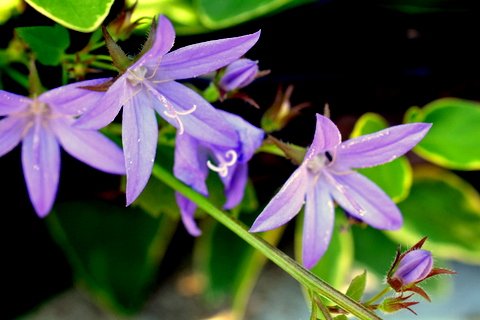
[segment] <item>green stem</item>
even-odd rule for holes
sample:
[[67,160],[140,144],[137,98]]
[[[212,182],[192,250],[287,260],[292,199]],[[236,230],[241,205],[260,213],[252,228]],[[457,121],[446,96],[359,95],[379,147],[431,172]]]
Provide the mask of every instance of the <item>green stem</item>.
[[249,233],[246,226],[221,210],[216,207],[205,197],[192,189],[177,179],[168,171],[154,163],[152,174],[175,190],[181,193],[199,206],[217,220],[239,236],[248,243],[258,250],[297,280],[308,288],[318,293],[333,302],[360,319],[365,320],[381,320],[381,318],[355,301],[343,294],[315,275],[300,265],[286,254],[255,234]]
[[379,299],[391,290],[391,287],[389,286],[387,286],[380,292],[369,300],[367,302],[363,303],[364,306],[368,306],[373,303]]

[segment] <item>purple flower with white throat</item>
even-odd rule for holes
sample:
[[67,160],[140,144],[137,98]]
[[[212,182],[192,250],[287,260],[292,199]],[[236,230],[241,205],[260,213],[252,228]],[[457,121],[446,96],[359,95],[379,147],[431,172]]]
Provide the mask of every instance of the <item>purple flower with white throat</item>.
[[92,90],[106,90],[104,97],[97,105],[78,120],[77,125],[82,128],[99,129],[112,122],[123,106],[123,130],[122,135],[127,178],[126,196],[128,205],[134,201],[144,188],[150,176],[156,151],[158,129],[155,111],[178,130],[178,134],[186,133],[195,138],[229,148],[236,148],[235,132],[211,105],[194,91],[175,81],[195,77],[218,69],[236,60],[252,47],[259,38],[259,33],[238,37],[205,42],[189,46],[167,53],[172,48],[175,36],[174,28],[166,17],[159,16],[158,26],[153,22],[149,37],[142,51],[131,61],[113,41],[108,33],[104,32],[107,44],[115,65],[121,72],[117,78],[106,81],[103,87],[85,87]]
[[404,154],[417,144],[429,130],[432,124],[420,123],[399,125],[342,142],[340,132],[334,123],[326,117],[317,114],[316,132],[312,143],[300,165],[255,221],[249,232],[267,231],[279,227],[293,218],[305,203],[305,212],[302,255],[305,267],[312,268],[324,254],[330,242],[334,223],[334,200],[352,216],[378,229],[395,230],[402,226],[403,221],[400,211],[384,191],[367,178],[351,169],[376,166],[390,161]]
[[[186,133],[176,137],[174,172],[176,177],[203,195],[208,196],[206,180],[210,170],[217,172],[225,187],[226,202],[223,208],[230,209],[239,204],[243,197],[248,175],[247,163],[262,143],[264,135],[264,131],[252,125],[239,116],[220,110],[218,111],[236,132],[237,147],[229,148],[195,138]],[[190,234],[196,236],[201,233],[194,220],[194,214],[197,206],[191,201],[178,192],[176,196],[184,224]]]
[[[48,91],[33,99],[0,90],[0,116],[5,116],[0,122],[0,156],[3,156],[22,142],[21,157],[26,184],[31,201],[36,212],[39,217],[45,217],[50,211],[53,205],[57,191],[60,171],[60,146],[68,153],[79,160],[97,169],[114,174],[125,174],[125,169],[122,150],[114,143],[99,132],[74,128],[75,117],[85,110],[84,106],[96,103],[102,96],[97,92],[87,92],[77,89],[78,82]],[[92,85],[99,84],[98,80],[83,82]]]

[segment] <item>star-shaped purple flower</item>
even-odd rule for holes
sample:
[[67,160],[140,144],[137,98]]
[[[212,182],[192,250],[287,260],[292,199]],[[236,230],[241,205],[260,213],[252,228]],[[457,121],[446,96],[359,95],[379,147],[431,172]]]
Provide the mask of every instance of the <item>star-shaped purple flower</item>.
[[391,127],[377,132],[341,142],[341,135],[335,124],[328,118],[317,114],[317,121],[314,139],[302,163],[292,175],[255,221],[249,232],[267,231],[279,227],[293,218],[305,203],[305,212],[302,255],[305,268],[312,268],[324,254],[330,242],[334,223],[334,200],[351,215],[378,229],[395,230],[401,227],[403,220],[400,211],[388,195],[375,184],[351,168],[362,168],[375,166],[391,161],[404,154],[417,144],[427,133],[432,124],[423,123],[405,124]]
[[[262,143],[264,135],[264,131],[252,125],[239,116],[219,110],[220,114],[235,131],[235,138],[238,145],[232,149],[193,137],[186,133],[176,136],[174,175],[179,179],[203,195],[208,196],[206,180],[210,169],[217,172],[225,187],[226,202],[223,208],[230,209],[238,205],[243,198],[248,176],[248,170],[247,163]],[[196,236],[201,233],[194,220],[194,214],[197,206],[191,201],[177,192],[176,197],[181,213],[183,223],[190,234]]]
[[[87,92],[77,89],[77,83],[47,91],[34,99],[32,99],[0,90],[0,116],[5,116],[0,122],[0,157],[9,152],[22,141],[21,155],[24,174],[29,195],[34,208],[39,217],[44,217],[50,212],[57,192],[60,170],[60,145],[68,153],[79,160],[97,169],[114,174],[125,174],[125,168],[122,151],[117,145],[100,133],[92,130],[83,130],[72,127],[76,117],[84,111],[84,106],[98,102],[102,95],[97,92]],[[98,84],[98,80],[83,82],[91,85]]]
[[77,125],[82,128],[99,129],[112,122],[123,105],[123,144],[127,178],[126,196],[128,205],[134,201],[144,188],[150,176],[156,151],[158,132],[157,121],[155,117],[155,111],[178,130],[179,135],[185,132],[195,138],[229,148],[235,148],[237,144],[235,132],[217,111],[205,100],[192,90],[174,80],[192,78],[218,69],[236,60],[252,47],[259,38],[259,33],[238,37],[205,42],[189,46],[167,53],[172,48],[175,36],[174,28],[166,17],[160,15],[157,29],[150,32],[156,36],[151,48],[115,79],[100,102],[79,119]]

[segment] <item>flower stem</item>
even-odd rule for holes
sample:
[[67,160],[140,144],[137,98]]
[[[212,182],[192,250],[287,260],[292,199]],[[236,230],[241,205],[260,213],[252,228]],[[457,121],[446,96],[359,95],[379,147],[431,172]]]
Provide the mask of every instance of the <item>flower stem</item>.
[[373,303],[379,299],[391,290],[391,287],[388,285],[380,292],[370,299],[364,303],[363,304],[364,306],[368,306]]
[[255,234],[249,233],[247,227],[226,213],[216,207],[205,197],[192,189],[176,178],[168,171],[157,164],[154,164],[152,174],[175,190],[181,193],[195,203],[214,218],[239,236],[248,243],[258,250],[297,280],[308,288],[321,295],[340,306],[342,308],[362,320],[382,320],[374,313],[340,292],[303,267],[287,255],[260,237]]

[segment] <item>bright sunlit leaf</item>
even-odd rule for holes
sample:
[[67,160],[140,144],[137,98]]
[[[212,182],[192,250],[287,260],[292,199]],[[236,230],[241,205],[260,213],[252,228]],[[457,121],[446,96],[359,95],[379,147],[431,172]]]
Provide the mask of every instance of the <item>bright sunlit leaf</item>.
[[414,169],[414,178],[410,194],[405,200],[398,204],[404,218],[404,225],[399,231],[386,232],[386,234],[399,243],[410,245],[427,235],[429,248],[435,252],[435,256],[447,259],[455,259],[463,262],[480,264],[480,205],[480,195],[474,187],[453,173],[430,165],[424,165]]
[[91,32],[99,27],[109,12],[114,0],[24,0],[32,7],[42,14],[56,22],[70,29],[82,32]]
[[405,122],[425,122],[434,123],[429,132],[425,137],[413,150],[421,156],[431,162],[450,169],[461,170],[480,170],[480,103],[472,101],[455,98],[444,98],[433,101],[421,109],[417,107],[413,107],[408,110],[405,116]]

